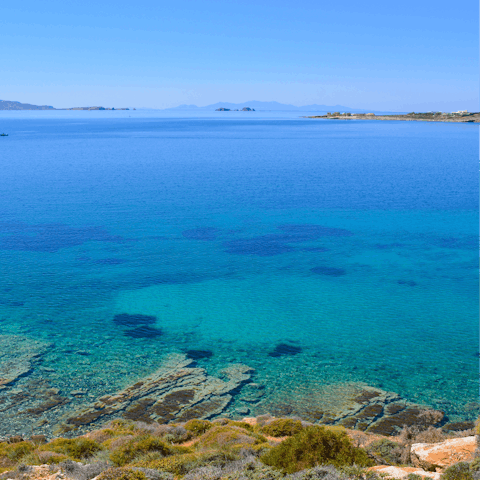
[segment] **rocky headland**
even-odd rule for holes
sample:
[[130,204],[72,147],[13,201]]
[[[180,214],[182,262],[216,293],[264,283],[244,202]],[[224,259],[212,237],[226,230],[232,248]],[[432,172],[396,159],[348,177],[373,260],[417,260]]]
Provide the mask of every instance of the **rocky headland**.
[[23,103],[15,101],[10,101],[0,100],[0,110],[84,110],[88,111],[93,110],[129,110],[129,108],[107,108],[99,106],[87,107],[82,107],[64,108],[58,109],[51,106],[45,105],[41,106],[30,104]]
[[303,117],[303,118],[322,119],[362,120],[387,120],[418,121],[441,122],[470,123],[480,123],[480,113],[457,113],[430,112],[426,113],[411,113],[403,115],[376,115],[373,113],[345,113],[335,112],[333,113],[328,113],[325,115]]

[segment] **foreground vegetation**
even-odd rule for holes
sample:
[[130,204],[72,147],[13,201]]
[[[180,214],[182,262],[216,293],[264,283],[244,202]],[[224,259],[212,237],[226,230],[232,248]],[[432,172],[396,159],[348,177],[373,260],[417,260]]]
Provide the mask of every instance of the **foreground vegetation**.
[[[186,423],[165,425],[115,420],[104,428],[76,438],[58,438],[46,443],[42,437],[33,437],[28,441],[16,437],[0,444],[0,472],[6,472],[0,478],[28,478],[32,465],[49,465],[50,472],[63,471],[68,477],[78,480],[88,480],[97,476],[99,480],[172,480],[178,478],[189,480],[228,480],[293,479],[353,480],[358,479],[373,480],[381,478],[365,469],[376,464],[404,466],[409,464],[409,446],[416,441],[442,441],[446,437],[440,430],[432,429],[422,432],[405,429],[401,436],[393,439],[382,438],[369,442],[352,441],[344,427],[329,427],[308,424],[297,419],[274,419],[268,416],[258,417],[256,425],[224,419],[214,421],[192,420]],[[442,480],[480,480],[480,462],[477,458],[472,464],[459,463],[443,472]],[[418,476],[410,475],[411,480],[418,480]]]

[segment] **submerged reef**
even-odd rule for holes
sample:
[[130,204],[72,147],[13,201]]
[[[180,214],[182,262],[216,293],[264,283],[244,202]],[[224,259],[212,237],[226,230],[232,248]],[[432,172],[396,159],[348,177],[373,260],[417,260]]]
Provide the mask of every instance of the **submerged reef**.
[[325,266],[318,266],[320,267],[315,267],[311,269],[311,272],[320,275],[330,276],[337,277],[346,275],[347,272],[344,269],[340,268]]
[[[199,366],[200,360],[209,360],[214,353],[207,349],[186,349],[184,354],[177,353],[163,356],[152,374],[142,377],[130,376],[129,384],[115,388],[104,383],[94,390],[91,383],[83,383],[73,372],[71,384],[62,383],[63,373],[57,372],[51,363],[42,364],[50,345],[24,336],[0,335],[0,435],[24,434],[31,429],[48,436],[55,432],[69,436],[87,432],[114,418],[121,418],[149,423],[155,422],[168,423],[184,422],[194,418],[205,420],[222,416],[240,418],[246,415],[268,413],[278,416],[298,416],[313,423],[342,426],[380,435],[396,435],[406,426],[424,428],[431,426],[439,427],[450,422],[443,412],[409,402],[397,394],[357,382],[318,384],[288,393],[276,390],[277,379],[263,382],[248,365],[226,363],[226,369],[216,369],[217,362],[204,362],[209,371]],[[265,360],[287,365],[293,360],[292,355],[302,359],[302,346],[286,342],[274,345],[271,351],[265,351]],[[146,333],[157,335],[157,330],[147,324],[155,317],[119,314],[121,322],[142,322],[132,329],[127,327],[125,332],[133,332],[141,340]],[[89,351],[67,348],[55,353],[55,359],[60,355],[72,355],[71,364],[89,364],[91,360]],[[450,430],[463,429],[466,418],[455,418]]]
[[148,325],[155,324],[156,320],[155,316],[139,314],[128,314],[124,313],[122,314],[118,314],[114,316],[113,322],[117,325],[131,327],[135,327],[139,325]]
[[283,343],[281,343],[276,346],[274,350],[267,354],[271,357],[279,357],[287,355],[295,355],[302,352],[302,348],[297,346],[287,344]]
[[[321,225],[309,224],[287,224],[276,227],[283,233],[276,233],[263,235],[255,237],[236,239],[230,240],[223,243],[226,252],[231,254],[242,255],[273,256],[295,251],[295,248],[289,244],[301,243],[311,241],[317,241],[324,237],[341,237],[352,236],[354,233],[345,229],[326,227]],[[329,250],[321,247],[309,247],[315,251],[323,252]]]
[[67,225],[59,224],[27,224],[19,222],[0,222],[0,232],[2,235],[0,239],[0,250],[11,250],[54,253],[64,248],[68,248],[81,245],[91,241],[121,243],[125,243],[126,239],[122,237],[109,234],[103,227],[71,227]]
[[17,379],[29,373],[41,354],[45,352],[49,345],[40,341],[31,339],[20,335],[0,335],[0,390],[5,389],[7,385],[14,383]]
[[220,232],[219,229],[212,227],[200,227],[197,228],[186,230],[181,233],[184,238],[195,240],[212,241],[216,240]]
[[154,338],[159,337],[163,335],[163,333],[161,329],[151,327],[144,325],[131,330],[126,330],[124,333],[125,336],[133,338]]
[[238,390],[243,384],[249,380],[251,370],[248,366],[237,364],[224,369],[222,373],[227,377],[227,381],[207,375],[204,369],[192,366],[193,360],[187,358],[183,355],[172,354],[158,371],[121,391],[113,395],[107,395],[100,398],[94,403],[86,408],[67,416],[62,428],[65,431],[98,425],[109,419],[120,417],[133,420],[141,420],[148,423],[155,421],[167,422],[172,421],[186,421],[193,418],[210,418],[221,414],[230,402],[232,398],[232,393]]
[[188,350],[184,353],[186,353],[187,357],[193,360],[197,360],[201,359],[210,358],[213,356],[213,352],[210,350]]

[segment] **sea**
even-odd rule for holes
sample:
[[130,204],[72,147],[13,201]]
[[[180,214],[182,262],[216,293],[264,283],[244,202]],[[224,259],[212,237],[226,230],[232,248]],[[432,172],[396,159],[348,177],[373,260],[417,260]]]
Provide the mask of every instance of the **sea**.
[[[8,385],[18,396],[29,374],[58,392],[80,391],[73,400],[79,406],[117,391],[157,370],[172,352],[189,356],[210,375],[218,375],[226,366],[239,362],[254,369],[253,381],[267,386],[265,405],[305,403],[322,386],[354,382],[393,392],[410,402],[444,411],[452,421],[471,420],[478,416],[479,313],[478,252],[478,125],[452,123],[311,119],[298,112],[189,112],[134,110],[125,111],[0,111],[0,152],[0,335],[4,351],[0,353],[0,372],[20,368],[17,379]],[[254,415],[267,412],[253,403],[239,410]],[[16,411],[14,406],[3,413],[3,426]],[[240,408],[233,397],[230,409]]]

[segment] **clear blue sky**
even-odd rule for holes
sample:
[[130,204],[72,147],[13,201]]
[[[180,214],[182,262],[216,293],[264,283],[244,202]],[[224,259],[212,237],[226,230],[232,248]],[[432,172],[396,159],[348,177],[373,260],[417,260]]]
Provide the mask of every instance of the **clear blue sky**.
[[394,2],[383,0],[289,0],[175,0],[167,2],[160,0],[30,1],[2,2],[0,25],[1,57],[0,82],[0,99],[63,107],[96,105],[164,108],[186,103],[200,106],[220,101],[239,102],[251,100],[276,101],[298,105],[314,103],[393,111],[479,109],[479,0],[405,0]]

